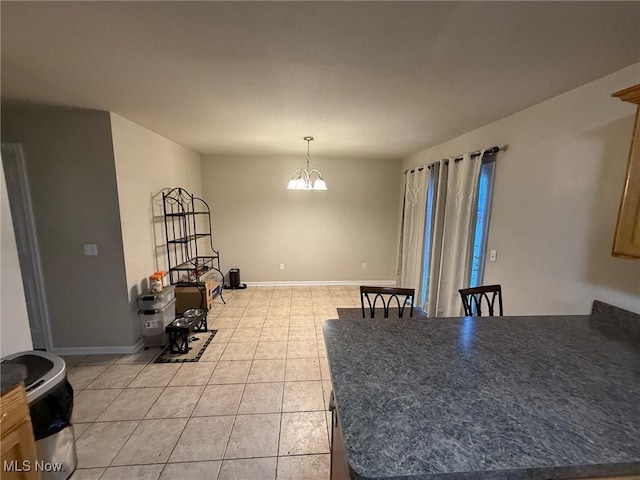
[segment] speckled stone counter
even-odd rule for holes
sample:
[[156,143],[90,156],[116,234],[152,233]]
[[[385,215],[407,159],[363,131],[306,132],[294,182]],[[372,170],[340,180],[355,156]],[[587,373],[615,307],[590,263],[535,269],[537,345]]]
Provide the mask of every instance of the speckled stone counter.
[[[339,319],[355,320],[362,319],[362,312],[361,308],[346,308],[340,307],[336,309]],[[421,318],[427,318],[425,312],[421,309],[415,306],[412,318],[414,319]],[[399,319],[397,308],[389,310],[389,319]],[[374,320],[383,318],[384,317],[382,309],[378,309],[376,314]],[[409,318],[409,311],[407,310],[403,318]],[[367,311],[365,314],[368,318],[371,314]]]
[[398,320],[327,320],[324,329],[338,416],[342,427],[346,456],[353,479],[477,480],[488,479],[556,479],[640,474],[640,341],[632,332],[613,334],[620,325],[608,322],[606,310],[598,315],[480,318],[461,318]]

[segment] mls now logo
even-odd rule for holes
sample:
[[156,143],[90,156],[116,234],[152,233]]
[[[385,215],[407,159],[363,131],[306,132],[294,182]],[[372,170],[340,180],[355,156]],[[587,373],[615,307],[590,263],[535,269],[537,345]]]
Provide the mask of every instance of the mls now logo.
[[16,460],[8,461],[3,461],[3,470],[6,472],[29,472],[33,470],[40,472],[61,472],[63,468],[63,463],[58,463],[39,461],[32,462],[29,460],[20,461]]

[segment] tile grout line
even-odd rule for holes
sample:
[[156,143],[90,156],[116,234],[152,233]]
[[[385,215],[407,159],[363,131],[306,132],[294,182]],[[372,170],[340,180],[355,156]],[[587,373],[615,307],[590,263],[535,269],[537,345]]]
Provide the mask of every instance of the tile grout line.
[[[224,450],[222,453],[222,457],[220,460],[220,467],[216,476],[216,479],[218,479],[222,473],[222,469],[224,465],[224,461],[233,431],[237,417],[237,412],[233,419],[231,427],[229,430],[228,437],[226,440]],[[229,339],[231,339],[236,332],[237,326],[240,320],[238,322],[234,328],[232,333],[228,340],[226,346],[221,354],[220,359],[221,359],[229,344]],[[241,402],[244,395],[245,386],[243,387],[243,393],[241,396]],[[215,368],[210,378],[209,377],[209,382],[215,372]],[[245,306],[242,312],[246,311],[247,306]],[[217,370],[217,364],[216,367]]]
[[[297,357],[290,358],[288,349],[291,341],[291,312],[292,305],[290,302],[289,307],[289,314],[287,317],[287,336],[285,344],[284,364],[285,368],[285,375],[283,381],[283,387],[282,396],[280,400],[280,424],[278,434],[278,449],[275,457],[251,457],[247,459],[256,458],[274,458],[276,462],[276,475],[277,475],[279,463],[279,459],[281,456],[279,451],[282,438],[281,435],[282,423],[284,412],[284,386],[286,383],[286,368],[290,360],[297,358]],[[187,424],[191,418],[197,418],[192,416],[197,405],[201,400],[204,392],[207,387],[211,385],[223,385],[221,384],[211,384],[210,382],[215,370],[218,366],[224,352],[231,342],[228,341],[231,336],[226,340],[225,345],[217,361],[205,363],[214,363],[211,373],[205,381],[206,385],[189,385],[191,384],[174,386],[172,387],[176,388],[190,386],[201,386],[202,390],[194,404],[194,407],[186,418],[187,420],[173,447],[171,452],[170,452],[166,462],[157,463],[163,466],[159,474],[160,475],[165,471],[168,464],[177,462],[170,462],[168,461],[175,450]],[[146,420],[146,416],[158,403],[161,397],[169,390],[170,384],[176,377],[178,373],[177,369],[166,384],[162,386],[162,389],[159,395],[149,408],[147,408],[143,418],[139,420],[131,435],[128,436],[125,440],[122,447],[115,454],[114,459],[119,455],[124,446],[140,427],[141,423]],[[241,397],[235,412],[234,419],[225,447],[225,451],[221,460],[221,466],[229,446],[231,434],[235,425],[235,421],[239,415],[244,415],[239,412],[239,409],[246,392],[246,387],[248,384],[248,375],[244,382],[233,382],[243,384],[243,389]],[[320,336],[318,332],[318,327],[314,315],[313,329],[314,327],[313,337],[315,340],[317,355],[308,357],[317,359],[320,372],[320,384],[322,385],[323,378],[321,365],[322,357],[320,357],[320,351],[317,344],[318,344]],[[153,388],[152,386],[130,387],[130,386],[141,373],[141,371],[130,380],[124,388],[120,388],[121,391],[115,399],[111,402],[107,408],[122,395],[125,389],[140,388]],[[319,453],[310,453],[306,454],[281,455],[283,456],[300,457],[320,455],[326,455]],[[253,351],[251,359],[251,364],[257,360],[257,344],[256,349]],[[258,336],[257,343],[260,343],[260,338],[265,327],[263,321],[260,328],[260,335]],[[309,381],[304,379],[292,380],[293,383]],[[310,412],[316,410],[297,410],[293,413],[297,412],[301,413],[309,411]],[[305,327],[308,325],[302,322],[300,325],[295,325],[295,327]],[[112,461],[108,467],[104,467],[105,471],[110,468],[115,468],[115,466],[111,465]],[[163,419],[174,418],[179,418],[183,419],[186,417],[163,417]],[[237,322],[236,325],[232,330],[232,335],[238,327],[239,329]],[[277,358],[269,358],[265,360],[277,360]],[[297,341],[306,341],[306,338],[302,338]],[[221,468],[218,472],[218,477],[222,472]],[[218,316],[222,315],[223,311],[218,312]],[[96,421],[92,422],[87,422],[92,424],[97,423]],[[233,459],[236,460],[243,460],[244,458]],[[103,390],[101,389],[88,389],[91,390]],[[187,462],[190,463],[195,463],[199,461]],[[153,463],[145,465],[157,465]],[[270,300],[274,300],[273,295]],[[250,305],[250,300],[248,300],[248,305]],[[326,426],[326,416],[324,420]],[[242,314],[239,318],[243,318]],[[217,415],[210,415],[214,417]],[[299,357],[302,358],[308,358],[306,357]],[[145,364],[148,365],[149,361]],[[257,382],[260,383],[266,383],[264,382]],[[324,397],[323,400],[322,398],[324,406]],[[323,296],[322,298],[327,298]],[[326,313],[321,315],[326,315]]]
[[[195,403],[187,420],[176,442],[167,458],[167,462],[162,470],[164,471],[175,450],[179,443],[184,431],[192,418],[201,418],[199,417],[193,417],[193,414],[198,406],[208,386],[210,385],[209,382],[219,364],[223,354],[229,344],[228,339],[224,348],[216,364],[208,378],[206,383],[203,387],[199,397]],[[220,473],[222,470],[222,463],[231,438],[231,433],[235,424],[235,416],[234,420],[229,431],[229,435],[226,442],[224,450],[222,453],[222,457],[220,460],[220,467],[216,476],[216,478],[219,477]],[[235,333],[235,326],[232,333]],[[179,462],[170,462],[173,463],[181,463]],[[243,395],[244,393],[244,387],[243,389]]]
[[281,402],[280,409],[280,419],[278,427],[278,439],[276,447],[276,465],[274,474],[276,480],[278,477],[278,472],[280,452],[280,448],[282,437],[282,428],[284,413],[284,400],[286,384],[286,375],[288,358],[289,336],[290,329],[291,315],[289,315],[287,325],[287,335],[284,355],[285,357],[283,377],[283,386]]
[[[137,420],[138,423],[131,433],[126,439],[111,460],[107,469],[113,467],[118,467],[113,465],[112,465],[114,461],[123,449],[127,443],[139,428],[144,420],[145,419]],[[142,374],[142,373],[148,365],[152,365],[152,363],[148,362],[139,373],[128,383],[126,387],[124,387],[123,391],[128,388],[128,387],[138,376]],[[171,381],[177,372],[176,370],[167,384]],[[102,477],[105,474],[107,470],[100,476]],[[188,421],[188,419],[185,423],[185,427]],[[168,459],[171,454],[166,458]],[[139,388],[145,388],[144,386]],[[155,388],[153,387],[147,387],[150,388]],[[131,388],[136,388],[135,386]],[[184,431],[184,426],[183,429]],[[182,430],[181,433],[182,435]],[[177,444],[177,439],[176,442]],[[175,444],[174,447],[175,449]],[[172,451],[173,453],[173,448]]]

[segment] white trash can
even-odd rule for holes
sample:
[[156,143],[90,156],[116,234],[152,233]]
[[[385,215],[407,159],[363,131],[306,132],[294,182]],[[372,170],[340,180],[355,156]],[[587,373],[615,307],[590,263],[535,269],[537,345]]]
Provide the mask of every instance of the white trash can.
[[43,351],[26,351],[12,354],[3,358],[0,363],[26,366],[27,373],[25,386],[37,450],[37,459],[41,463],[40,475],[42,480],[67,480],[77,467],[77,458],[75,440],[71,419],[73,408],[73,389],[67,378],[66,363],[59,356]]

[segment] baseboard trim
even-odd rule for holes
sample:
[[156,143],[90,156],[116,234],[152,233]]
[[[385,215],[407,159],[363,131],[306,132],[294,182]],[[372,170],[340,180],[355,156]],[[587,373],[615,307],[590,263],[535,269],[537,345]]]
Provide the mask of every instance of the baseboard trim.
[[144,346],[144,342],[141,337],[134,346],[107,346],[103,347],[99,346],[91,347],[74,347],[52,348],[51,352],[57,355],[81,355],[104,354],[134,354],[141,350]]
[[258,287],[262,286],[273,287],[300,286],[354,286],[365,285],[388,286],[395,286],[397,282],[390,280],[356,280],[352,281],[280,281],[258,282],[244,282],[249,286],[254,286]]

